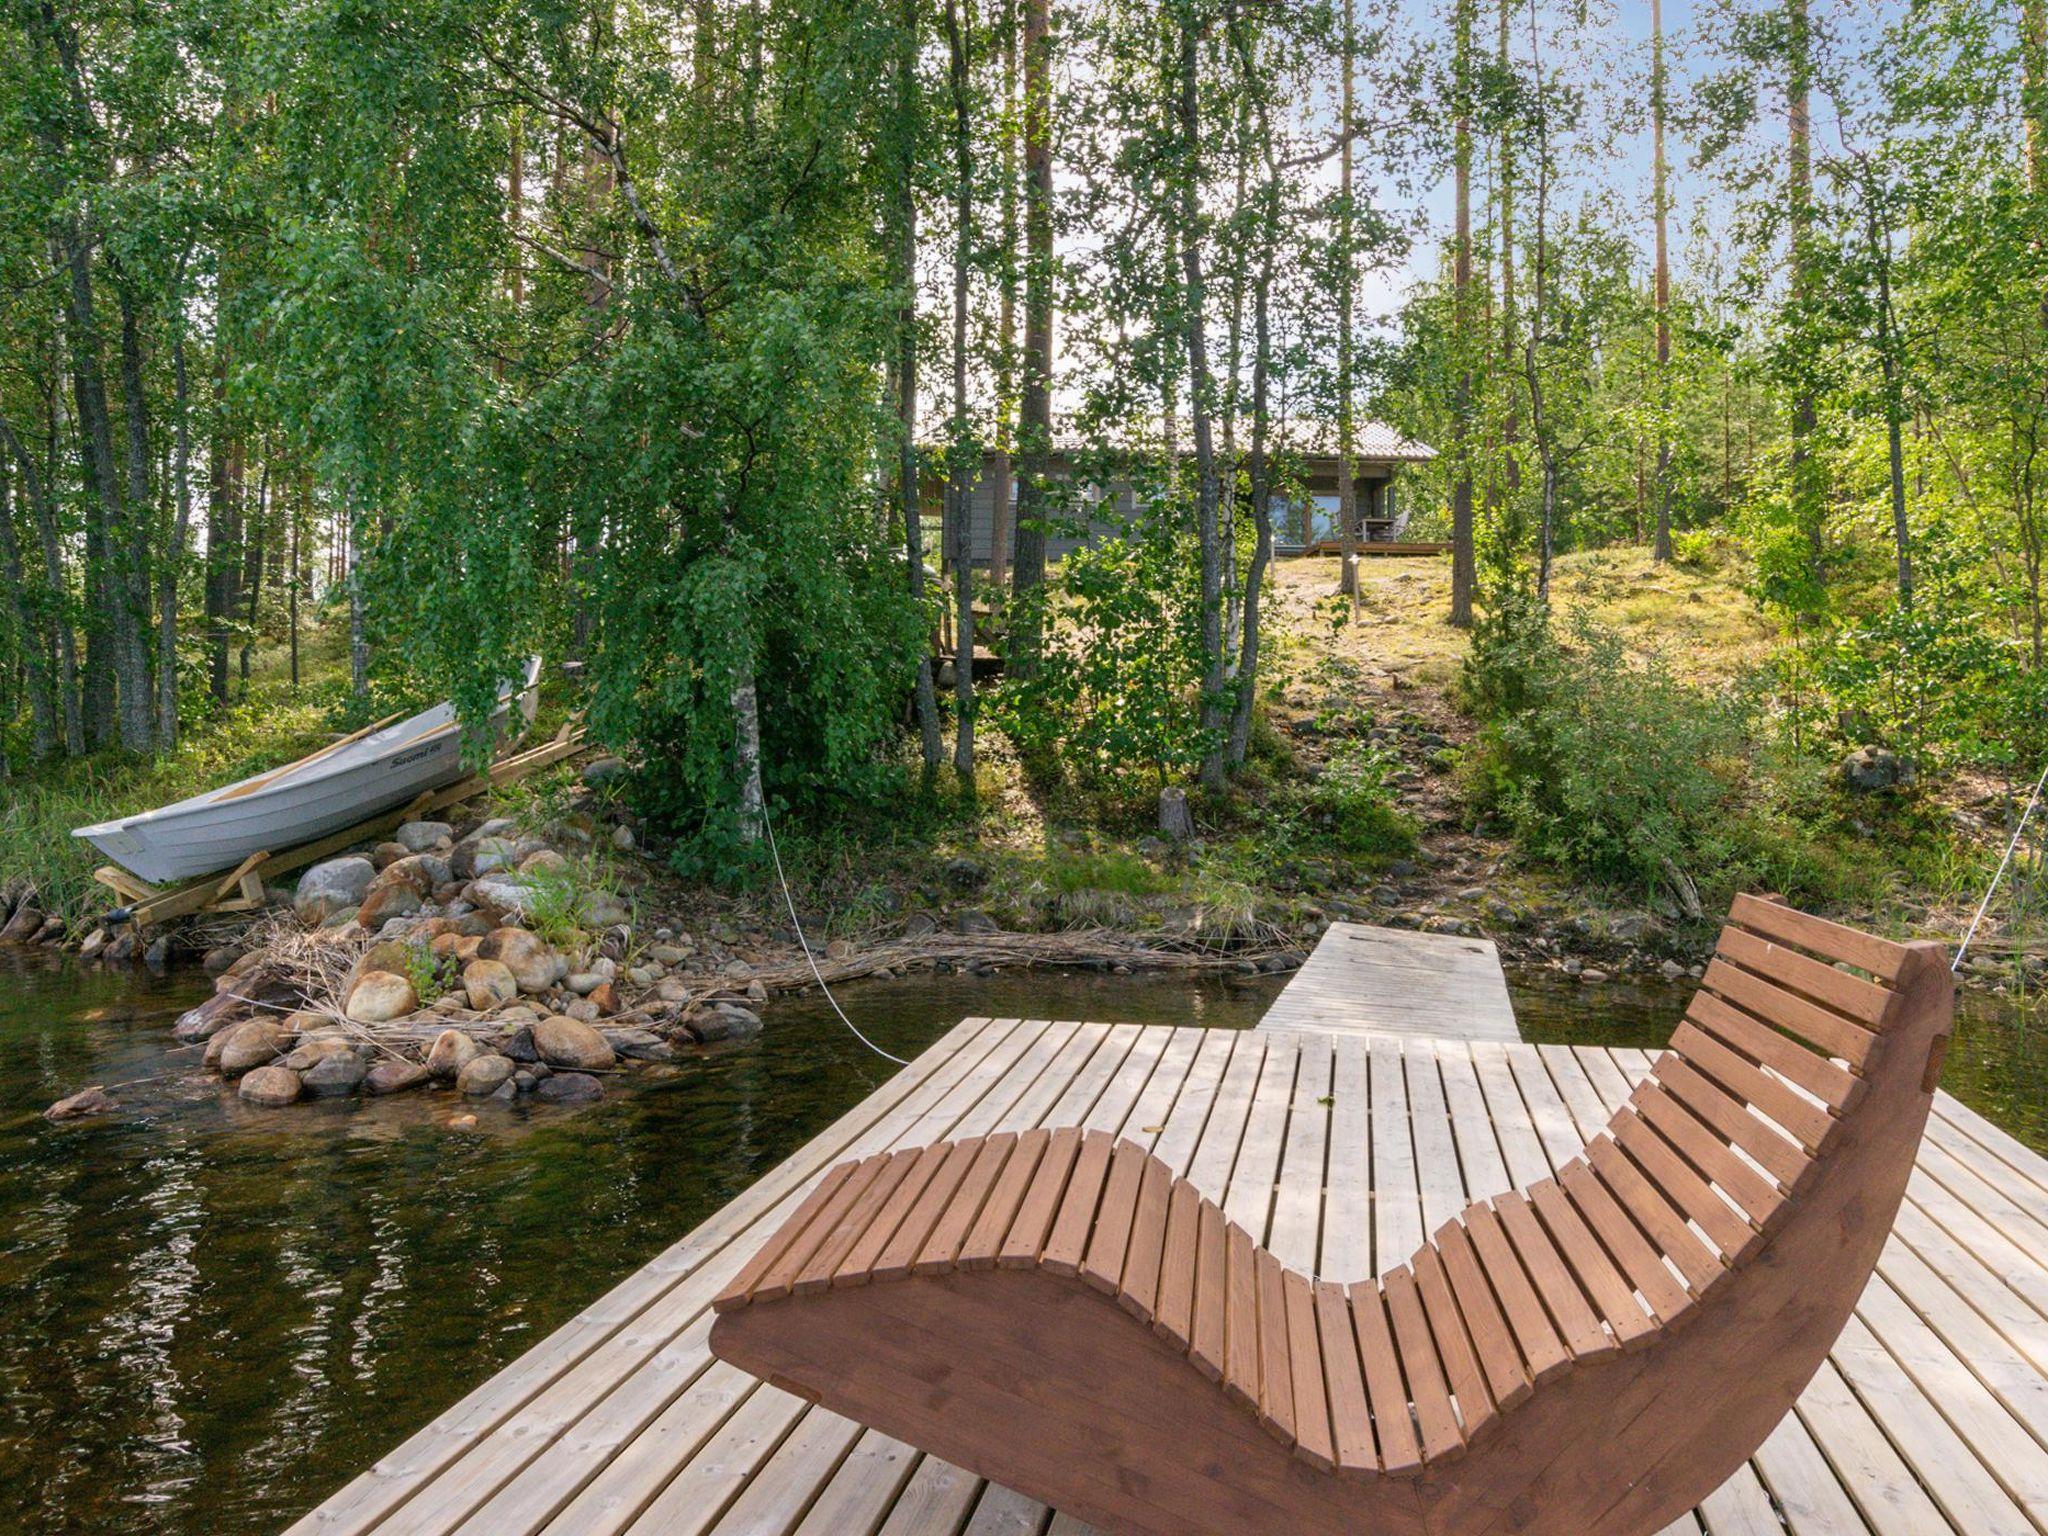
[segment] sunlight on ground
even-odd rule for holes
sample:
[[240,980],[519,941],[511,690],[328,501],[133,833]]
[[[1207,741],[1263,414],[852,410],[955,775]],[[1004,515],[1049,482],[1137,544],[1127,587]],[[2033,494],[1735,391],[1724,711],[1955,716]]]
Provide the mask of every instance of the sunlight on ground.
[[[1297,675],[1324,654],[1350,662],[1367,685],[1440,689],[1450,684],[1466,651],[1467,637],[1447,623],[1450,593],[1449,556],[1361,559],[1358,622],[1338,629],[1336,598],[1340,562],[1334,557],[1290,559],[1276,563],[1273,590],[1278,629],[1289,637],[1281,649]],[[1701,683],[1725,683],[1769,656],[1777,631],[1728,571],[1655,564],[1645,549],[1620,548],[1563,556],[1555,566],[1552,601],[1561,615],[1583,608],[1645,653],[1659,650],[1681,676]]]

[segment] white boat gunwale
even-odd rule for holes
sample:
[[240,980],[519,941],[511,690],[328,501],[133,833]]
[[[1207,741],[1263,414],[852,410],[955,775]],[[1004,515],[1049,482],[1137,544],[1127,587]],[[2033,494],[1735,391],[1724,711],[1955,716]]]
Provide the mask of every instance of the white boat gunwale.
[[[183,868],[174,848],[149,849],[132,846],[137,834],[165,833],[184,821],[196,821],[210,812],[220,819],[212,827],[222,846],[241,848],[235,840],[280,843],[250,829],[274,820],[291,802],[343,790],[347,777],[403,770],[434,756],[446,756],[445,772],[438,771],[381,797],[394,803],[462,777],[460,755],[447,755],[446,746],[460,727],[451,703],[444,702],[400,720],[379,722],[364,732],[332,742],[291,763],[257,773],[173,803],[74,830],[73,836],[93,842],[102,852],[145,880],[178,880],[232,867],[256,845],[207,869]],[[529,725],[536,711],[541,658],[528,659],[522,679],[505,684],[490,720],[499,729],[516,706]],[[307,807],[313,824],[337,814],[329,804]],[[134,866],[141,861],[159,871],[180,864],[172,873],[146,873]],[[367,802],[362,814],[374,814],[379,806]],[[303,839],[282,838],[283,847]]]

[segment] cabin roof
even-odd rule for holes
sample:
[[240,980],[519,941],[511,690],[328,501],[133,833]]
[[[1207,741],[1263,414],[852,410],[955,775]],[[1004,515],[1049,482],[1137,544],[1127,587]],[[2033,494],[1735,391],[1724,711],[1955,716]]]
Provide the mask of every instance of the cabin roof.
[[[1433,447],[1407,437],[1389,424],[1369,419],[1355,423],[1354,458],[1366,464],[1426,463],[1439,456]],[[1334,460],[1338,454],[1338,436],[1335,425],[1317,420],[1294,418],[1276,424],[1276,446],[1313,458]],[[1105,446],[1100,440],[1091,442],[1067,431],[1056,433],[1052,451],[1059,456],[1072,456]],[[934,458],[944,453],[946,444],[942,433],[930,430],[920,434],[919,452]],[[1192,457],[1191,432],[1184,424],[1180,437],[1182,457]],[[1246,446],[1246,429],[1240,425],[1240,449]]]

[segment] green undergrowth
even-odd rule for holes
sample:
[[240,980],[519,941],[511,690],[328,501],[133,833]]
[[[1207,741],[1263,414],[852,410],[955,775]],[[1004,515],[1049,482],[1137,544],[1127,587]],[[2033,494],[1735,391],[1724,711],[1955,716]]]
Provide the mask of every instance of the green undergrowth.
[[9,879],[33,882],[45,912],[74,921],[108,901],[91,875],[106,859],[89,844],[70,835],[75,828],[168,804],[288,761],[324,744],[347,723],[346,682],[330,680],[291,690],[288,682],[252,686],[248,699],[228,705],[213,718],[189,729],[171,753],[150,761],[108,752],[57,765],[9,784],[0,806],[0,869]]

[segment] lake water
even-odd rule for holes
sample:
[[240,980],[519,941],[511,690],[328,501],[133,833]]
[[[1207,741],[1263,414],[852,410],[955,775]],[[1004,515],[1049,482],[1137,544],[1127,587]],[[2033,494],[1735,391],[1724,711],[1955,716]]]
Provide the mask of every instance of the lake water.
[[[452,1101],[435,1095],[257,1113],[196,1072],[195,1052],[166,1056],[170,1020],[210,989],[202,978],[100,972],[0,957],[0,1353],[0,1531],[249,1535],[276,1531],[693,1226],[875,1087],[891,1069],[858,1046],[819,1001],[777,1003],[762,1040],[705,1054],[584,1110],[487,1109],[474,1132],[446,1129]],[[1261,1016],[1277,984],[1047,974],[911,979],[844,989],[850,1012],[887,1049],[909,1056],[966,1014],[1050,1016],[1245,1027]],[[2037,1010],[1974,1002],[1949,1060],[1948,1086],[2038,1147],[2048,1147],[2048,1084]],[[1689,987],[1585,986],[1542,975],[1515,978],[1515,1005],[1531,1038],[1654,1047],[1669,1034]],[[83,1083],[143,1080],[121,1091],[116,1113],[64,1127],[43,1123],[40,1109]]]

